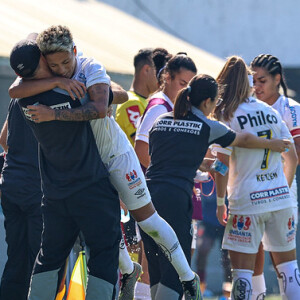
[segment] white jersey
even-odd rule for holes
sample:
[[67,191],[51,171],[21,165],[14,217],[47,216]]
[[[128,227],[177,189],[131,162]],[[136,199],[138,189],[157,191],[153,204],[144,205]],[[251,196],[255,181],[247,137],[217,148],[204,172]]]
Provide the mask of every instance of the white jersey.
[[[105,118],[92,120],[90,122],[91,126],[102,161],[106,164],[113,158],[129,151],[131,146],[125,134],[116,122],[113,117],[106,116]],[[84,83],[86,86],[88,88],[94,84],[103,83],[110,85],[110,79],[106,72],[105,68],[98,62],[91,58],[86,58],[82,56],[76,56],[77,64],[74,76],[72,78]],[[80,100],[82,104],[90,100],[86,97]]]
[[[279,112],[282,118],[285,122],[293,138],[299,137],[300,135],[300,104],[294,100],[286,97],[283,95],[281,95],[272,106],[273,108]],[[290,187],[292,199],[293,199],[294,207],[298,207],[297,194],[297,189],[296,176],[295,176],[291,187]]]
[[[145,114],[142,121],[139,120],[137,124],[137,128],[136,135],[135,139],[143,141],[149,144],[149,131],[152,127],[154,123],[155,120],[161,115],[168,112],[165,106],[163,105],[158,104],[153,106],[145,113]],[[163,99],[173,108],[174,105],[167,95],[166,95],[161,91],[152,95],[149,101],[155,98],[159,98]]]
[[[293,206],[287,182],[283,172],[281,154],[267,149],[247,149],[236,147],[230,147],[223,149],[215,145],[214,150],[220,152],[230,155],[229,179],[227,188],[229,203],[229,207],[231,214],[235,213],[240,214],[253,214],[274,211],[286,208]],[[235,112],[233,118],[226,124],[231,128],[237,132],[248,132],[263,138],[287,138],[293,140],[288,129],[278,112],[265,103],[254,98],[249,98],[247,102],[240,104]]]

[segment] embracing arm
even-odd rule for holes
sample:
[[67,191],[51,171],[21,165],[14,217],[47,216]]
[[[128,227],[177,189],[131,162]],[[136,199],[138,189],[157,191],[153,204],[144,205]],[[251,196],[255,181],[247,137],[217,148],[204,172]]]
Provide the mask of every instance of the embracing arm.
[[292,144],[289,151],[288,152],[284,152],[281,154],[284,159],[284,165],[283,167],[285,176],[287,180],[289,187],[291,187],[296,171],[298,162],[298,157],[296,151],[295,146]]
[[47,91],[51,90],[57,87],[67,91],[74,101],[75,99],[74,93],[78,98],[83,97],[86,91],[86,88],[84,84],[76,80],[69,79],[61,77],[52,77],[50,78],[39,79],[25,80],[21,80],[17,78],[13,84],[10,87],[8,91],[11,98],[24,98],[36,95],[41,93]]
[[236,137],[230,146],[235,146],[243,148],[252,148],[269,149],[276,152],[281,152],[285,151],[285,149],[290,147],[291,143],[289,140],[277,139],[269,139],[261,138],[249,133],[238,133],[237,132]]
[[111,87],[113,94],[113,100],[112,104],[121,104],[127,101],[128,99],[128,95],[126,91],[119,85],[116,83],[112,81],[111,82]]
[[148,167],[150,163],[149,148],[149,144],[141,140],[137,140],[136,139],[134,148],[140,162],[145,168],[149,168]]
[[298,158],[298,166],[300,163],[300,135],[299,137],[295,137],[294,139],[294,143],[295,145],[296,151]]

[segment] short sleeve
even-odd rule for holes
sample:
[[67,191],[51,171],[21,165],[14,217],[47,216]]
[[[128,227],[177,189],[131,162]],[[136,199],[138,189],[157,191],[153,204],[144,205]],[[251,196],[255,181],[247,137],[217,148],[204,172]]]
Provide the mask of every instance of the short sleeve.
[[94,60],[88,60],[85,65],[84,68],[84,72],[86,76],[86,87],[88,88],[93,85],[100,83],[104,83],[105,84],[110,85],[110,77],[107,75],[106,70],[103,65]]

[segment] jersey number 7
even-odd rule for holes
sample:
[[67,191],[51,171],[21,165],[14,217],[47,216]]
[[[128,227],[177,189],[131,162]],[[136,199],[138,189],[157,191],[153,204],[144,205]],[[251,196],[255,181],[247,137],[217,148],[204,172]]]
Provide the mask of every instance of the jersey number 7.
[[[263,170],[268,168],[268,162],[270,151],[270,149],[264,149],[264,153],[263,160],[261,164],[261,169],[263,169]],[[272,131],[270,130],[266,130],[258,132],[257,131],[257,135],[260,137],[264,137],[268,139],[271,139],[272,135]]]

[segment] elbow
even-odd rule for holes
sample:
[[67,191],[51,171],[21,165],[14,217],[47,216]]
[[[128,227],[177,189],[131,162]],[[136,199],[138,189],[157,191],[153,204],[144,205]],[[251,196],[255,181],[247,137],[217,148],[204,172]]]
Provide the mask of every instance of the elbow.
[[105,118],[107,115],[108,111],[108,107],[106,105],[100,104],[98,106],[97,104],[96,111],[97,109],[98,118]]
[[8,93],[10,97],[11,98],[18,98],[14,90],[15,89],[11,87],[8,89]]

